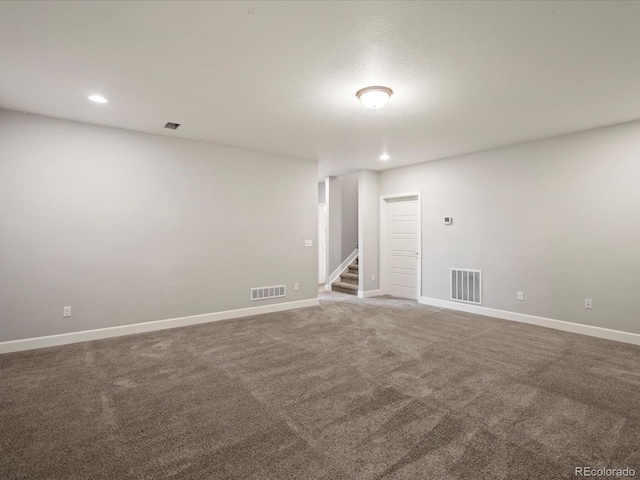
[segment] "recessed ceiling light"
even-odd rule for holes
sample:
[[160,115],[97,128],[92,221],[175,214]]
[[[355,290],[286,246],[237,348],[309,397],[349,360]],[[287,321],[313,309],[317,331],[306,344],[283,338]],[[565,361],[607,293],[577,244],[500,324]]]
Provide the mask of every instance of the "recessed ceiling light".
[[92,95],[88,97],[91,101],[98,103],[108,103],[108,100],[104,97],[100,95]]
[[390,156],[388,154],[384,153],[379,157],[381,161],[382,160],[385,161],[390,159]]
[[374,109],[383,107],[388,101],[393,92],[390,88],[382,86],[372,86],[361,89],[356,94],[356,95],[366,107]]

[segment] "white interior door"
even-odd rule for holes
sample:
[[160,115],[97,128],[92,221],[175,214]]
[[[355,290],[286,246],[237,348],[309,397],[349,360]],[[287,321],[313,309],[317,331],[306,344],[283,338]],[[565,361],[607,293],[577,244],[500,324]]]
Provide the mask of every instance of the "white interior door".
[[317,244],[318,246],[318,284],[324,284],[326,280],[326,204],[319,204],[318,215],[318,240]]
[[418,285],[420,262],[419,254],[420,214],[419,203],[418,199],[389,199],[387,203],[386,244],[386,293],[398,297],[413,299],[419,299]]

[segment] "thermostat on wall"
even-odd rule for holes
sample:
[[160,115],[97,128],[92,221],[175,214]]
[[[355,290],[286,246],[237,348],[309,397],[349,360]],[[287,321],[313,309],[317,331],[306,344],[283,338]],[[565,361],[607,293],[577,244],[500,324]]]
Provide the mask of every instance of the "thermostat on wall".
[[444,220],[445,225],[451,225],[453,220],[453,218],[451,217],[445,217]]

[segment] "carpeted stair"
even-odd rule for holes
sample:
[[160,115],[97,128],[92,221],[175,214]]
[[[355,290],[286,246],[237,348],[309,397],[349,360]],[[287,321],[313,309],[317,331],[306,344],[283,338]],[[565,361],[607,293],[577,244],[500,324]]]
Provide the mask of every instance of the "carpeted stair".
[[332,290],[357,296],[359,280],[359,271],[358,256],[355,260],[348,268],[348,271],[340,275],[340,281],[336,281],[332,283]]

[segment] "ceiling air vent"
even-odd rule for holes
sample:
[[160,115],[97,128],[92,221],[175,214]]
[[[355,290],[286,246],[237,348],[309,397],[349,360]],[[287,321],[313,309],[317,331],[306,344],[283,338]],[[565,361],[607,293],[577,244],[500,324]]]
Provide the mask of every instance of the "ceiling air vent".
[[168,121],[164,127],[165,128],[175,130],[177,130],[180,126],[181,124],[169,122]]

